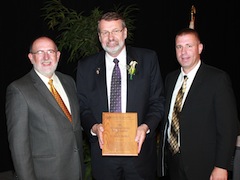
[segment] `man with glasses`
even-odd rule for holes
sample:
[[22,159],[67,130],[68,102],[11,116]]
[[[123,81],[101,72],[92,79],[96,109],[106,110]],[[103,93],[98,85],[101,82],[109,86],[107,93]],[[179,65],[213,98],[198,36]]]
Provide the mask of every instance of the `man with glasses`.
[[[81,112],[81,120],[84,132],[88,135],[91,147],[91,160],[93,177],[97,180],[154,180],[156,177],[156,162],[157,158],[156,141],[156,130],[160,121],[163,117],[164,107],[163,83],[160,71],[158,58],[156,52],[148,49],[126,46],[125,41],[127,37],[127,29],[124,18],[115,12],[108,12],[102,16],[98,22],[98,34],[99,40],[102,46],[103,50],[96,54],[80,60],[78,64],[77,73],[77,88]],[[138,156],[102,156],[102,147],[105,145],[103,139],[104,129],[102,123],[102,112],[112,112],[110,99],[111,89],[112,74],[115,64],[113,60],[117,58],[120,76],[121,93],[118,94],[121,100],[119,113],[133,112],[137,113],[138,125],[136,132],[135,140],[138,146]]]
[[[21,78],[13,82],[8,86],[6,96],[6,112],[8,133],[8,137],[13,163],[17,178],[21,180],[83,180],[83,160],[82,137],[82,132],[80,124],[80,111],[78,102],[75,82],[73,78],[69,76],[56,71],[60,56],[59,52],[56,45],[53,40],[47,37],[39,37],[32,42],[28,56],[33,66],[30,72]],[[71,115],[71,122],[56,101],[50,90],[49,80],[53,80],[53,84],[56,90],[60,95],[63,101]]]

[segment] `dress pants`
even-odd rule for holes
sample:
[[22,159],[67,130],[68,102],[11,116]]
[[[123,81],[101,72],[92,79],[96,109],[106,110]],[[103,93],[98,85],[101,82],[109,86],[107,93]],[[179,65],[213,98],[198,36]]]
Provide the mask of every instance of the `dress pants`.
[[135,157],[114,156],[116,157],[104,157],[104,168],[101,174],[101,177],[95,177],[94,180],[135,180],[154,180],[155,178],[154,174],[153,177],[150,177],[147,179],[142,178],[138,173],[133,162],[133,158]]

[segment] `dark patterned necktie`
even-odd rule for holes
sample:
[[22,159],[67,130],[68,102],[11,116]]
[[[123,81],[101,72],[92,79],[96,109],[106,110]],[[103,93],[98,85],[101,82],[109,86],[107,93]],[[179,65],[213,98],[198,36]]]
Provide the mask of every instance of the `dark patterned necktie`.
[[115,58],[113,61],[115,64],[112,74],[111,84],[110,99],[110,112],[121,112],[121,74],[120,69],[118,64],[119,60]]
[[184,80],[182,85],[177,94],[173,110],[171,126],[171,130],[169,139],[170,149],[174,155],[175,154],[180,151],[179,150],[178,137],[180,129],[179,122],[179,115],[181,111],[182,106],[182,102],[183,96],[185,92],[187,79],[188,79],[187,76],[184,76]]
[[72,122],[72,118],[70,113],[67,108],[61,97],[55,88],[53,84],[53,80],[51,78],[48,83],[50,86],[50,90],[52,94],[63,111],[69,120],[71,122]]

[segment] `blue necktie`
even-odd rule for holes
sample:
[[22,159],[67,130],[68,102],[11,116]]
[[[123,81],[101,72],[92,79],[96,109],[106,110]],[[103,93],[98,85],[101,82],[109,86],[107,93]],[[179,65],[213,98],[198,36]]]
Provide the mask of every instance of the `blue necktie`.
[[115,58],[113,61],[115,64],[112,74],[111,84],[110,99],[110,112],[121,112],[121,74],[120,69],[118,65],[119,60]]

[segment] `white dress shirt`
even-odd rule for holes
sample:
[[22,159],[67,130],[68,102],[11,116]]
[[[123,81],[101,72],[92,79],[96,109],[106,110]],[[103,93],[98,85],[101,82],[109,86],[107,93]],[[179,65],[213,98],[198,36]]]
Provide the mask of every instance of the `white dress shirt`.
[[[65,104],[71,115],[71,110],[69,101],[65,91],[59,79],[56,75],[55,73],[54,73],[51,79],[53,79],[53,84],[56,90],[57,90]],[[35,71],[45,84],[48,88],[50,91],[50,85],[48,84],[49,80],[50,79],[46,77],[41,74],[37,71],[35,69]]]
[[[119,60],[119,66],[121,73],[121,99],[122,113],[124,113],[126,112],[127,90],[127,61],[126,52],[126,48],[124,48],[120,54],[116,57],[112,57],[107,52],[105,57],[106,69],[106,74],[108,98],[108,107],[110,107],[110,98],[111,82],[112,72],[115,65],[116,64],[112,61],[116,58]],[[110,108],[109,109],[110,111]]]
[[[169,125],[168,128],[168,137],[170,137],[172,117],[173,110],[177,94],[182,85],[184,78],[185,75],[188,77],[186,85],[186,90],[183,97],[182,102],[182,107],[188,94],[188,92],[190,88],[196,74],[196,73],[200,66],[201,62],[200,60],[197,65],[187,74],[185,74],[181,68],[181,72],[178,77],[175,87],[173,92],[171,101],[170,108],[168,116]],[[180,136],[178,142],[180,146]]]

